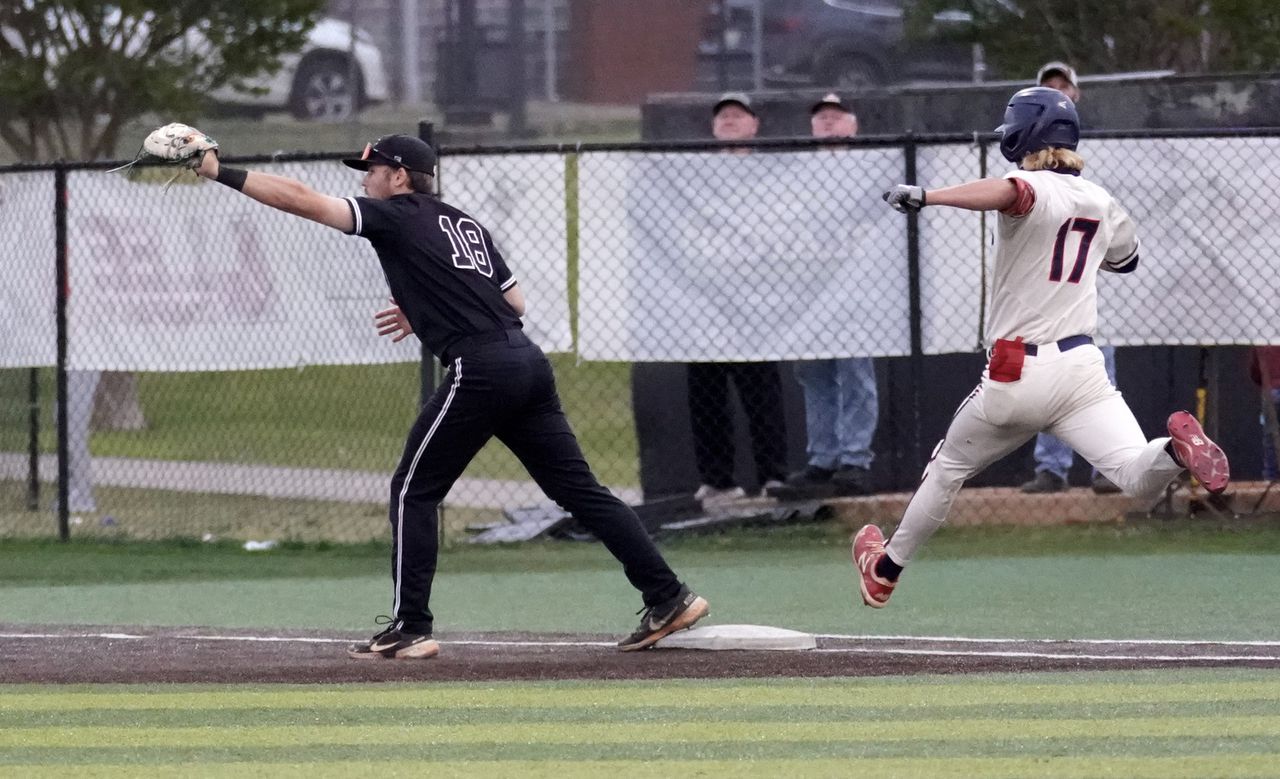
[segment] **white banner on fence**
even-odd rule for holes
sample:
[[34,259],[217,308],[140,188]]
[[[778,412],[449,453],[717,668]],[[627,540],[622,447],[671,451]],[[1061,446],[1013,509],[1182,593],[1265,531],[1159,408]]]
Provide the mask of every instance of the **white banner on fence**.
[[56,361],[56,328],[55,201],[54,174],[49,171],[0,175],[0,266],[3,270],[0,283],[0,368],[53,365]]
[[[822,201],[787,170],[809,155],[585,155],[581,166],[582,250],[581,350],[586,359],[639,360],[792,359],[839,354],[903,354],[906,301],[905,220],[884,208],[878,196],[882,186],[901,180],[901,163],[877,161],[873,150],[853,150],[810,175],[808,181],[835,182],[834,196]],[[1274,277],[1280,258],[1280,222],[1255,204],[1267,202],[1280,175],[1280,138],[1085,141],[1086,176],[1110,190],[1135,217],[1143,243],[1143,261],[1135,275],[1100,274],[1098,340],[1115,345],[1186,345],[1280,343],[1280,310]],[[995,245],[996,215],[927,208],[920,217],[920,272],[923,351],[927,354],[973,351],[981,347]],[[859,280],[856,290],[837,290],[836,303],[794,272],[801,254],[837,266],[820,231],[833,223],[853,233],[836,241],[862,249],[884,247],[878,258],[848,252],[851,271],[823,278]],[[971,180],[981,175],[976,145],[920,146],[918,180],[926,189]],[[795,214],[794,244],[779,249],[777,221]],[[991,146],[988,175],[999,176],[1011,168]],[[856,309],[873,312],[862,322],[839,317]],[[902,290],[884,283],[901,278]]]
[[1083,141],[1080,149],[1088,164],[1083,175],[1108,189],[1135,219],[1142,242],[1141,263],[1133,275],[1100,274],[1100,314],[1103,337],[1114,345],[1143,345],[1280,344],[1280,222],[1275,215],[1276,183],[1280,181],[1280,138],[1201,138]]
[[900,149],[739,154],[695,153],[665,154],[589,153],[580,158],[580,352],[584,359],[638,361],[743,361],[909,353],[908,286],[905,270],[906,240],[901,218],[878,198],[887,180],[896,180],[903,168]]
[[[1134,218],[1142,242],[1141,263],[1133,274],[1099,273],[1098,341],[1115,346],[1268,344],[1280,342],[1280,303],[1276,293],[1275,268],[1280,266],[1280,223],[1256,205],[1274,199],[1274,182],[1280,179],[1280,139],[1275,138],[1084,140],[1079,148],[1086,161],[1084,176],[1107,189]],[[973,272],[958,272],[951,286],[931,293],[927,281],[923,286],[926,334],[932,324],[939,338],[925,338],[926,351],[962,351],[976,343],[980,308],[976,289],[964,288],[964,279],[974,280]],[[994,253],[995,214],[987,216],[985,235],[976,225],[965,233],[956,221],[975,217],[949,209],[922,211],[922,257],[950,254],[955,271],[971,266],[981,244],[989,280]],[[921,148],[921,183],[927,188],[965,180],[946,175],[953,169],[941,161],[948,147]],[[989,175],[1000,176],[1014,168],[990,146]],[[938,231],[933,220],[937,214],[947,213],[952,223]],[[944,235],[966,235],[949,250]],[[962,155],[962,148],[951,147],[951,154]]]
[[564,156],[557,154],[488,156],[445,156],[440,164],[443,199],[470,214],[489,230],[495,243],[524,292],[527,304],[524,326],[529,336],[547,352],[569,352],[573,347],[569,308]]
[[[415,338],[395,344],[375,333],[372,314],[387,305],[388,287],[369,242],[267,208],[208,183],[176,184],[166,192],[158,184],[132,183],[116,173],[78,172],[69,177],[72,294],[69,309],[69,363],[72,368],[158,371],[254,369],[333,364],[370,364],[419,360],[421,350]],[[547,348],[570,348],[564,254],[534,253],[523,262],[512,260],[528,295],[543,294],[554,303],[539,306],[534,335],[552,336]],[[264,167],[336,195],[359,194],[360,173],[319,167],[337,163],[291,163]],[[514,188],[507,219],[491,229],[506,242],[519,245],[541,230]],[[468,188],[459,180],[456,191],[487,196],[485,206],[501,214],[501,193]],[[552,191],[563,192],[562,167],[560,180],[545,184]]]
[[[70,206],[69,229],[71,292],[69,311],[69,364],[76,369],[181,371],[272,368],[322,364],[382,363],[417,359],[418,349],[411,339],[395,346],[377,336],[371,314],[386,304],[388,291],[375,254],[367,241],[262,206],[212,183],[183,179],[165,191],[159,183],[131,182],[119,174],[77,171],[69,177]],[[262,169],[296,178],[321,191],[332,191],[337,180],[346,185],[335,196],[359,193],[359,173],[335,175],[312,164],[292,163]]]
[[[580,305],[583,358],[605,360],[763,360],[856,355],[900,355],[909,351],[905,219],[883,206],[878,193],[903,175],[899,149],[744,154],[590,153],[580,157]],[[79,171],[69,174],[70,366],[83,369],[146,370],[215,370],[418,360],[416,340],[393,345],[373,332],[372,313],[386,303],[386,283],[368,242],[266,208],[210,184],[130,183],[118,174]],[[1280,175],[1280,138],[1089,140],[1082,145],[1089,178],[1110,189],[1135,217],[1144,243],[1142,265],[1133,276],[1101,275],[1100,339],[1117,345],[1280,343],[1280,308],[1274,295],[1280,225],[1264,208]],[[567,284],[563,157],[559,155],[447,156],[441,166],[446,197],[488,225],[530,300],[529,331],[550,351],[572,350]],[[0,368],[54,364],[55,340],[53,173],[35,172],[0,175],[0,259],[6,271],[0,290]],[[922,339],[926,353],[971,351],[979,344],[984,269],[993,261],[993,217],[945,209],[925,209],[920,220]],[[920,146],[917,170],[926,189],[978,176],[975,146]],[[359,193],[359,174],[327,162],[264,166],[336,195]],[[990,176],[1009,169],[992,147]]]
[[[950,208],[924,208],[919,216],[922,350],[928,355],[974,351],[981,349],[980,326],[983,310],[984,264],[989,268],[994,256],[994,245],[984,237],[984,227],[994,232],[996,216]],[[980,157],[977,147],[968,145],[921,146],[917,148],[917,181],[927,190],[981,178]],[[899,229],[906,229],[904,216]]]

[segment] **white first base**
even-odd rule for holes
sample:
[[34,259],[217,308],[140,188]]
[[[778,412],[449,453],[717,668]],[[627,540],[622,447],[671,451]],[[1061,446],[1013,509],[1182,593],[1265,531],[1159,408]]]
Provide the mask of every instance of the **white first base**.
[[703,627],[697,627],[668,635],[656,643],[653,648],[660,649],[743,650],[767,650],[788,651],[811,650],[816,649],[816,638],[810,634],[782,628],[754,625],[714,625]]

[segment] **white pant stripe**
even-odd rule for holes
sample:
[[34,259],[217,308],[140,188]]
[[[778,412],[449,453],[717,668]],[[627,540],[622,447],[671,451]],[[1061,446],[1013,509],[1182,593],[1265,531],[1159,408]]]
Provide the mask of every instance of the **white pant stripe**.
[[404,517],[405,509],[405,498],[418,463],[431,439],[446,415],[460,383],[462,372],[460,356],[453,363],[455,378],[439,413],[428,430],[414,456],[407,473],[398,499],[397,526],[395,537],[395,593],[392,613],[394,618],[398,620],[401,597]]

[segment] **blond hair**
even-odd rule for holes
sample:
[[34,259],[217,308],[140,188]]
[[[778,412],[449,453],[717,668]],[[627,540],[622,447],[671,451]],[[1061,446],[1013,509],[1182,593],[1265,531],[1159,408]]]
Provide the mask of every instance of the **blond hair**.
[[1084,159],[1076,152],[1068,149],[1055,147],[1040,150],[1026,155],[1022,160],[1020,166],[1022,170],[1031,171],[1050,169],[1068,169],[1078,171],[1082,171],[1085,165]]

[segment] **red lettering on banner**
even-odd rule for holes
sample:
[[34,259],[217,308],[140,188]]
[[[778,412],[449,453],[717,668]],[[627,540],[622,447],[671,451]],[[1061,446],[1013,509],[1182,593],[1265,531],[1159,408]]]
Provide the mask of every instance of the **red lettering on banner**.
[[[166,229],[183,231],[181,242],[163,240],[154,223],[140,216],[90,215],[77,223],[75,252],[77,303],[84,306],[92,299],[93,311],[79,314],[132,325],[169,326],[222,323],[259,323],[270,320],[279,303],[269,263],[252,220],[238,219],[214,227],[195,215]],[[179,249],[189,252],[174,257]]]

